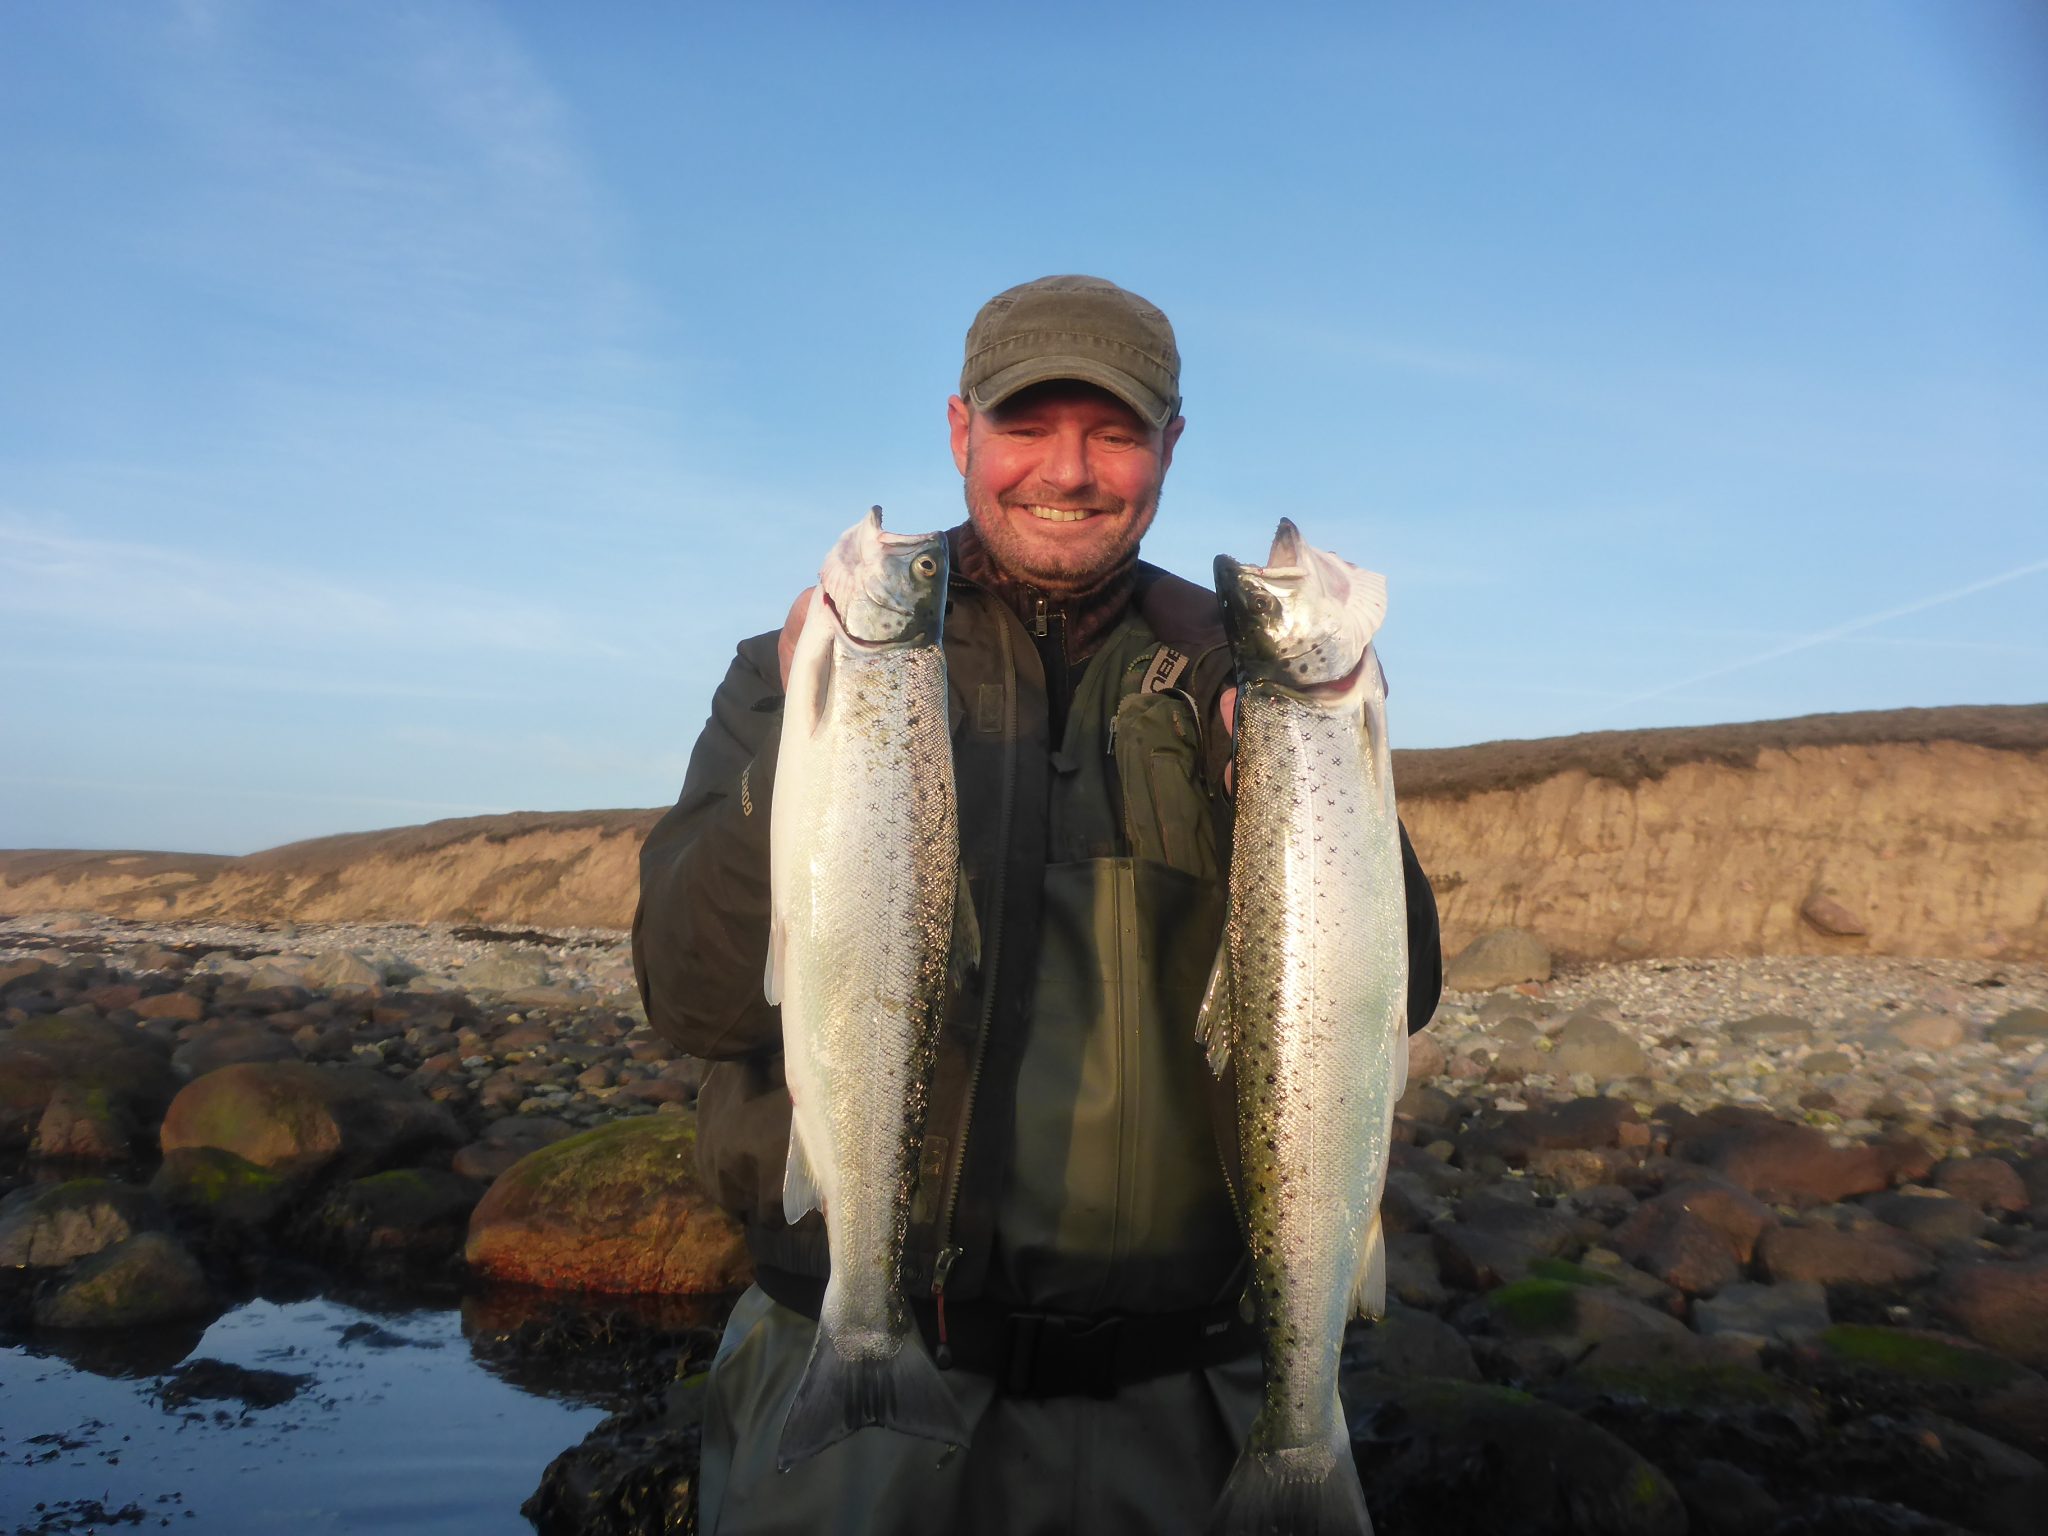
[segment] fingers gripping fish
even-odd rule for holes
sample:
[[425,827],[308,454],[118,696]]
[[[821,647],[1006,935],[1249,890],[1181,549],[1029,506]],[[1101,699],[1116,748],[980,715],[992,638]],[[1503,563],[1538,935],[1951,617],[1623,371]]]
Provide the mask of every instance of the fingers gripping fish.
[[1240,680],[1235,720],[1236,817],[1224,941],[1202,1010],[1200,1032],[1219,1075],[1234,1061],[1245,1205],[1266,1372],[1262,1406],[1212,1519],[1215,1533],[1367,1533],[1371,1528],[1337,1392],[1338,1356],[1347,1319],[1385,1311],[1385,1258],[1378,1209],[1386,1175],[1394,1105],[1405,1084],[1407,1059],[1405,898],[1380,669],[1370,643],[1385,613],[1385,581],[1306,544],[1292,523],[1282,520],[1265,568],[1218,557],[1215,575]]
[[783,1427],[777,1460],[784,1469],[870,1424],[963,1446],[969,1437],[952,1398],[916,1331],[900,1290],[900,1269],[950,962],[970,940],[968,922],[957,923],[958,837],[941,633],[949,555],[943,536],[885,534],[879,507],[840,538],[826,562],[790,668],[771,819],[771,933],[765,991],[781,1007],[787,1077],[794,1105],[783,1202],[789,1222],[819,1208],[826,1223],[831,1263],[813,1352]]

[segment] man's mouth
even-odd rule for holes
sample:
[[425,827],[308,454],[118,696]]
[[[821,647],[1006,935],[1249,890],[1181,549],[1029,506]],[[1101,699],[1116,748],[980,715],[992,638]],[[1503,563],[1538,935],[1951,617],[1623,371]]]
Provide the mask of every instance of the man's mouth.
[[1027,505],[1021,509],[1039,520],[1051,522],[1078,522],[1099,514],[1093,509],[1072,509],[1038,505]]

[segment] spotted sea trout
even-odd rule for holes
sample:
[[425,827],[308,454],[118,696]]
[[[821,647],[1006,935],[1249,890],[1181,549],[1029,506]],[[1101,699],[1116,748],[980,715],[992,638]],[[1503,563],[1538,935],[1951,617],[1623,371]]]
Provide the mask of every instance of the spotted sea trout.
[[784,1210],[790,1222],[817,1208],[825,1220],[831,1259],[815,1345],[781,1432],[777,1460],[784,1469],[871,1424],[964,1446],[967,1430],[911,1319],[900,1288],[902,1257],[950,964],[967,959],[968,933],[956,944],[958,837],[941,632],[949,553],[943,536],[885,534],[879,507],[840,538],[826,561],[796,648],[786,694],[771,819],[771,930],[765,994],[781,1007],[792,1129],[784,1182]]
[[1236,815],[1224,939],[1201,1013],[1201,1034],[1219,1075],[1234,1063],[1243,1196],[1264,1362],[1263,1403],[1211,1521],[1219,1536],[1371,1532],[1338,1395],[1338,1358],[1348,1318],[1385,1311],[1385,1260],[1379,1213],[1395,1106],[1407,1071],[1405,895],[1385,718],[1385,682],[1370,643],[1385,613],[1385,580],[1306,544],[1292,523],[1282,520],[1264,568],[1219,556],[1214,569],[1238,673],[1234,759]]

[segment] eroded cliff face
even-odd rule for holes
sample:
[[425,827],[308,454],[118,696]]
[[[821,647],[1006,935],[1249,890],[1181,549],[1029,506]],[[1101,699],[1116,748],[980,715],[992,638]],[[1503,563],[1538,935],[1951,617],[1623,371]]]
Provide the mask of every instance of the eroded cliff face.
[[[1738,726],[1596,735],[1395,754],[1404,817],[1437,890],[1450,952],[1488,927],[1531,927],[1562,954],[1587,958],[1832,952],[2019,959],[2048,959],[2048,705],[1825,716]],[[240,858],[134,853],[0,852],[0,913],[94,911],[137,919],[225,917],[239,920],[469,922],[500,926],[625,928],[632,920],[639,846],[659,811],[612,811],[471,818],[309,841]],[[1832,902],[1836,926],[1862,927],[1862,935],[1829,933],[1803,913],[1818,895]]]
[[[1437,892],[1450,952],[1488,928],[1529,927],[1564,954],[1594,958],[1859,952],[1926,956],[2037,959],[2048,955],[2048,753],[1997,750],[1951,741],[1759,750],[1754,767],[1688,762],[1630,784],[1571,768],[1526,785],[1459,796],[1405,796],[1403,814]],[[1801,912],[1817,892],[1868,930],[1861,936],[1828,934]]]

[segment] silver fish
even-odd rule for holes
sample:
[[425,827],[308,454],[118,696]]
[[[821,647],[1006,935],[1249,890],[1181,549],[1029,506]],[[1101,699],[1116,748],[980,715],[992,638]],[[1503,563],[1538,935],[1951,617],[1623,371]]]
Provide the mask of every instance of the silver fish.
[[901,1262],[956,926],[958,837],[941,632],[949,558],[944,536],[884,534],[878,507],[841,537],[828,558],[795,651],[786,696],[771,819],[771,932],[765,993],[780,1006],[793,1127],[784,1181],[784,1214],[792,1223],[814,1207],[824,1215],[832,1259],[814,1349],[782,1429],[777,1458],[783,1469],[870,1424],[964,1446],[968,1432],[910,1317],[900,1289]]
[[1215,575],[1240,680],[1235,719],[1235,826],[1223,947],[1202,1008],[1200,1032],[1219,1076],[1234,1061],[1245,1209],[1266,1372],[1263,1403],[1211,1521],[1217,1534],[1371,1532],[1337,1390],[1339,1351],[1349,1317],[1385,1313],[1385,1256],[1378,1209],[1387,1171],[1393,1112],[1407,1075],[1405,894],[1385,720],[1385,682],[1370,643],[1385,613],[1385,580],[1307,545],[1291,522],[1281,521],[1265,568],[1218,557]]

